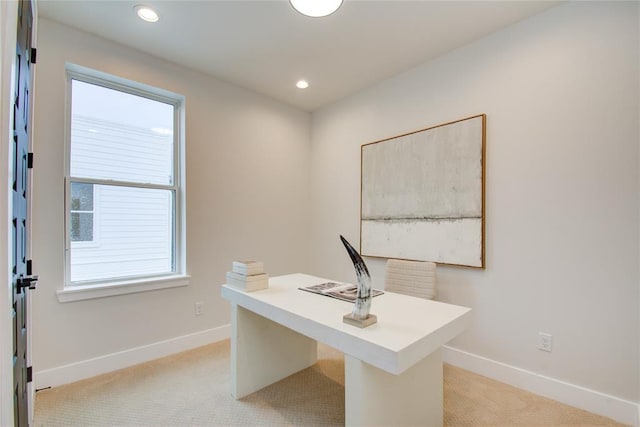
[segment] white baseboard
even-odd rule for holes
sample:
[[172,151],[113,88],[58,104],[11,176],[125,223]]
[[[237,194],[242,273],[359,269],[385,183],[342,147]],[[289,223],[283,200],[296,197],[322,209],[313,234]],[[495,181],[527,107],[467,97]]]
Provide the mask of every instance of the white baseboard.
[[138,364],[170,355],[226,339],[230,337],[230,325],[223,326],[202,331],[118,352],[49,369],[34,372],[34,381],[36,389],[59,386]]
[[639,404],[545,376],[450,347],[444,345],[443,358],[444,362],[531,392],[560,402],[578,408],[613,419],[619,422],[637,427],[640,427],[640,408]]

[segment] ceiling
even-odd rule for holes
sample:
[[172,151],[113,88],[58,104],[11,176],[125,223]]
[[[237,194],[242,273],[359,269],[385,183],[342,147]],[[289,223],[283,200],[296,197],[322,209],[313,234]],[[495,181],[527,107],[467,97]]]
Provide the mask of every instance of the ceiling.
[[[556,5],[560,1],[458,1],[346,0],[337,12],[325,18],[309,18],[295,12],[287,0],[225,1],[148,0],[76,1],[38,0],[39,15],[89,32],[255,91],[306,111],[313,111],[378,82]],[[142,21],[134,14],[133,7],[140,3],[152,6],[161,18],[156,24]],[[309,88],[302,90],[294,86],[299,79],[309,80]]]

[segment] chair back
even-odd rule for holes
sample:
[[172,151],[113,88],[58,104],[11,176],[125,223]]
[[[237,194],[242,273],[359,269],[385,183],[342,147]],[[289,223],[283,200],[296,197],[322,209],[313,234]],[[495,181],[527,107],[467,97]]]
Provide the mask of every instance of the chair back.
[[385,290],[412,296],[428,299],[434,299],[437,293],[436,276],[436,264],[432,262],[412,261],[392,259],[388,259],[386,267],[385,286]]

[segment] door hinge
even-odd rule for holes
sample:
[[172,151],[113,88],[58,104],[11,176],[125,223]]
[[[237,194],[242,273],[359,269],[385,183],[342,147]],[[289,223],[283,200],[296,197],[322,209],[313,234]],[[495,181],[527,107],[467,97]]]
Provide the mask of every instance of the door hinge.
[[32,153],[28,153],[27,165],[28,169],[32,169],[33,167],[34,158],[34,154]]
[[32,382],[33,376],[32,371],[32,367],[30,366],[26,368],[27,370],[27,382]]
[[32,271],[32,260],[27,260],[26,263],[26,273],[29,277],[30,276],[33,274]]
[[31,64],[36,64],[37,58],[37,49],[33,47],[32,46],[30,50],[31,54],[30,60]]

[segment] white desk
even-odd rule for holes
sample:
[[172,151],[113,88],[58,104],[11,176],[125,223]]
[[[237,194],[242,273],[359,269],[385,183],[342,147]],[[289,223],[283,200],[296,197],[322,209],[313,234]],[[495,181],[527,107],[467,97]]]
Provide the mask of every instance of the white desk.
[[345,353],[345,425],[402,425],[441,426],[443,422],[443,394],[441,346],[467,328],[470,323],[470,309],[463,307],[388,292],[373,299],[371,313],[377,315],[378,323],[363,329],[344,324],[341,317],[352,310],[352,303],[299,290],[298,288],[325,282],[330,280],[302,274],[271,277],[268,289],[247,293],[223,284],[222,296],[231,302],[231,393],[237,400],[312,365],[317,361],[317,340]]

